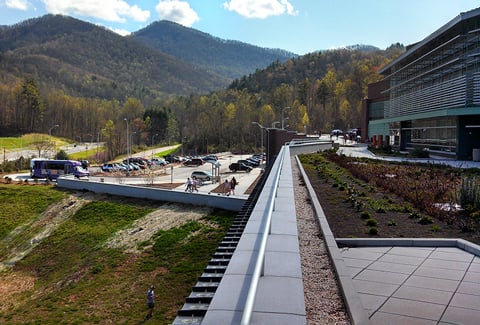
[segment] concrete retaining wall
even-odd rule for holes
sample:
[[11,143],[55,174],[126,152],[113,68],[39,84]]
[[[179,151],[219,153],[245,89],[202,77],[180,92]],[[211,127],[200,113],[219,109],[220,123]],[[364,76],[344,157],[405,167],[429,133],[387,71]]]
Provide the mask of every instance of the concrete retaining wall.
[[97,182],[81,179],[79,180],[69,176],[57,178],[57,186],[73,190],[83,190],[97,193],[154,200],[159,201],[174,202],[184,204],[190,204],[198,206],[206,206],[223,209],[229,211],[239,211],[245,202],[245,198],[227,197],[214,194],[198,193],[189,193],[181,191],[170,190],[129,185]]
[[301,142],[291,142],[289,145],[290,152],[290,156],[295,156],[301,154],[305,154],[317,152],[331,149],[333,146],[332,142],[322,142],[318,141],[310,142],[306,142],[305,140]]

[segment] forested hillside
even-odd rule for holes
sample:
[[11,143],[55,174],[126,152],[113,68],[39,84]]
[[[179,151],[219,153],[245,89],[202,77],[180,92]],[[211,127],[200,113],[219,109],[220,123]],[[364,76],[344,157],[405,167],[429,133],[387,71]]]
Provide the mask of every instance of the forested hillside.
[[[258,150],[260,146],[260,128],[251,122],[257,122],[266,127],[283,125],[289,130],[310,133],[329,132],[334,128],[349,129],[360,125],[361,101],[367,94],[367,85],[379,79],[378,70],[404,51],[404,46],[396,44],[385,50],[362,46],[318,52],[290,59],[284,63],[274,62],[266,68],[234,80],[228,87],[207,93],[189,91],[193,86],[182,88],[186,95],[172,95],[165,90],[184,86],[183,82],[199,79],[213,87],[214,83],[203,70],[184,63],[178,68],[177,60],[156,50],[97,27],[68,17],[48,16],[14,27],[8,27],[0,32],[0,136],[16,135],[28,133],[48,133],[53,131],[55,135],[75,140],[101,140],[106,144],[107,160],[127,151],[126,130],[128,126],[132,147],[150,145],[155,137],[157,143],[182,142],[185,152],[196,153],[232,150],[244,152]],[[50,30],[48,21],[56,26]],[[70,33],[65,32],[67,24]]]
[[0,29],[0,82],[8,84],[14,81],[32,77],[36,79],[41,89],[59,89],[72,96],[109,99],[122,99],[126,96],[133,96],[144,99],[149,99],[174,94],[205,93],[225,87],[228,83],[228,79],[201,68],[178,60],[168,55],[129,38],[123,37],[102,27],[69,17],[56,15],[47,15],[40,18],[28,20],[20,24]]
[[194,29],[185,27],[176,23],[168,21],[158,21],[134,33],[130,37],[143,43],[182,60],[202,67],[223,76],[233,79],[238,78],[251,73],[258,69],[262,69],[274,62],[278,62],[282,63],[291,58],[299,56],[293,53],[278,49],[273,49],[263,48],[240,42],[220,39]]

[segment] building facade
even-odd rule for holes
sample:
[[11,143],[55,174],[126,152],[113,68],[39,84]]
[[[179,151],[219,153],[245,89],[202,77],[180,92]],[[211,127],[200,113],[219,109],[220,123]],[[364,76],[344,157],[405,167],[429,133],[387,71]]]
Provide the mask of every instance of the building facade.
[[402,150],[419,148],[456,157],[458,159],[472,159],[480,147],[480,7],[459,15],[420,42],[409,46],[403,54],[379,71],[383,78],[380,82],[369,85],[368,99],[364,101],[364,121],[369,140],[380,137],[393,147]]

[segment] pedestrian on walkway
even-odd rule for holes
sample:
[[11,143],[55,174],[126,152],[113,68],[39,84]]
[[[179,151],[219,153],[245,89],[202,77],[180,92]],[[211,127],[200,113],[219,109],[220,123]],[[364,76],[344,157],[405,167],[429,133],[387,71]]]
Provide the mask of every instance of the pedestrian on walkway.
[[198,181],[196,177],[192,177],[192,192],[194,191],[199,192],[197,187],[198,185]]
[[224,195],[225,195],[229,196],[231,191],[231,185],[229,181],[227,180],[229,179],[225,179],[224,186],[223,191],[224,189]]
[[148,312],[145,318],[145,320],[148,320],[152,318],[154,306],[155,296],[154,289],[156,288],[152,285],[148,291],[147,292],[147,300]]
[[190,178],[188,176],[185,186],[186,186],[185,191],[186,192],[192,192],[192,182]]
[[235,195],[235,188],[238,183],[236,179],[234,178],[236,177],[232,177],[231,181],[230,182],[231,191],[232,195]]

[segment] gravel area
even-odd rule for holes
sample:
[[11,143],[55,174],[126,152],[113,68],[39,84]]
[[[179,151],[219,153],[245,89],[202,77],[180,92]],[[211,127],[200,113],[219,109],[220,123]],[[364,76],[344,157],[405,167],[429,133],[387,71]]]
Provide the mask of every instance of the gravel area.
[[350,324],[349,318],[339,288],[331,261],[324,243],[314,211],[309,199],[308,193],[298,168],[296,161],[292,157],[292,162],[295,202],[299,240],[302,271],[304,287],[307,324]]

